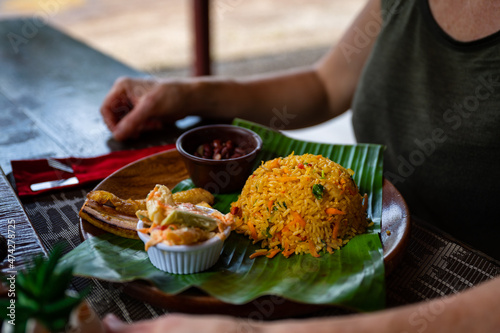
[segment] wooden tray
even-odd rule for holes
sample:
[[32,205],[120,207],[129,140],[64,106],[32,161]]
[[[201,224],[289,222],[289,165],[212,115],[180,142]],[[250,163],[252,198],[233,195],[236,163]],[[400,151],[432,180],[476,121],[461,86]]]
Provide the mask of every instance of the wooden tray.
[[[332,306],[297,303],[274,296],[261,297],[247,304],[237,305],[225,303],[203,292],[193,288],[179,294],[167,294],[142,280],[124,284],[124,292],[138,299],[172,311],[201,314],[224,314],[238,316],[255,316],[255,319],[283,318],[311,313]],[[189,176],[178,152],[174,149],[145,158],[131,164],[115,172],[96,186],[95,190],[105,190],[123,198],[143,199],[156,184],[163,184],[171,188]],[[383,246],[386,275],[390,273],[401,260],[408,242],[410,229],[410,215],[404,199],[394,186],[388,181],[384,179],[383,188],[383,202],[381,239]],[[82,239],[86,239],[104,232],[81,218],[80,223],[80,230]]]

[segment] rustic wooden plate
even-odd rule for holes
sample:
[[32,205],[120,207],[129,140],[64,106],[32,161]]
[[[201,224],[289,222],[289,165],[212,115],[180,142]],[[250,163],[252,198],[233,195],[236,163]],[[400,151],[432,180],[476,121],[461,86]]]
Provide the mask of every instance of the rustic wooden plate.
[[[332,306],[304,304],[290,301],[274,296],[261,297],[247,304],[237,305],[225,303],[196,289],[191,289],[182,293],[173,295],[165,293],[144,281],[136,281],[124,284],[124,291],[135,298],[172,311],[203,314],[224,314],[238,316],[255,316],[255,319],[283,318],[311,313]],[[189,177],[179,153],[174,149],[148,157],[133,163],[119,170],[98,184],[94,190],[103,190],[111,192],[120,197],[124,198],[143,199],[156,184],[163,184],[172,188],[181,181]],[[410,215],[404,199],[394,186],[388,181],[384,179],[383,188],[383,202],[381,239],[383,246],[385,270],[388,275],[394,269],[401,260],[409,239],[410,225]],[[81,219],[80,228],[82,239],[86,239],[103,233],[104,231]]]

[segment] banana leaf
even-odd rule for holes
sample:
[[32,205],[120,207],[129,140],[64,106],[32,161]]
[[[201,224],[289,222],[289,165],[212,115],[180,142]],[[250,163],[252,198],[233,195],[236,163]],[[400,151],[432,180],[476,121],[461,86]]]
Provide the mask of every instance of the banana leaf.
[[[346,145],[335,145],[309,142],[293,139],[270,129],[244,120],[236,119],[234,125],[251,129],[260,135],[264,144],[254,167],[258,167],[261,160],[266,160],[279,156],[286,156],[293,152],[298,155],[305,153],[320,154],[342,165],[355,171],[354,178],[362,193],[368,193],[368,216],[374,223],[367,233],[354,237],[346,246],[332,254],[324,253],[318,259],[308,255],[293,255],[288,258],[279,255],[271,259],[264,257],[249,259],[249,255],[259,248],[259,244],[254,244],[244,235],[233,233],[226,241],[219,261],[209,270],[194,274],[182,275],[168,274],[157,269],[150,263],[142,242],[108,234],[88,239],[64,257],[61,265],[73,264],[76,275],[101,279],[116,282],[126,282],[138,279],[149,281],[166,293],[176,294],[193,287],[197,288],[227,303],[244,304],[264,295],[277,295],[300,303],[341,305],[361,311],[379,310],[385,306],[385,280],[382,245],[379,238],[382,210],[382,174],[383,146],[368,144]],[[225,213],[229,211],[231,202],[237,200],[238,193],[217,195],[215,208]],[[192,182],[188,179],[175,186],[174,192],[194,187]]]

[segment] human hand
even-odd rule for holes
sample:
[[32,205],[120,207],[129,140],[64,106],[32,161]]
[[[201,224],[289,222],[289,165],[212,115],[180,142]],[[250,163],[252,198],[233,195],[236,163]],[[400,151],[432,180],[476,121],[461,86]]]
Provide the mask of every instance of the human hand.
[[188,114],[182,114],[185,110],[182,105],[185,93],[184,85],[179,82],[169,81],[160,81],[152,79],[143,79],[119,78],[115,83],[107,95],[100,109],[104,121],[113,134],[114,138],[119,141],[138,136],[142,131],[161,128],[164,122],[172,122],[182,118]]

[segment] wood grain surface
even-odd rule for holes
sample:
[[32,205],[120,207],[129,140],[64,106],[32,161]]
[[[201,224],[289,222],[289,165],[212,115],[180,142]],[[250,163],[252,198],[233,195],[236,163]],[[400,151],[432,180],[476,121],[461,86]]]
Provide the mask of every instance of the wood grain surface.
[[2,74],[0,78],[0,145],[0,166],[7,175],[10,171],[10,160],[52,157],[90,157],[118,150],[141,148],[147,146],[171,143],[175,133],[156,133],[152,136],[147,136],[132,143],[121,143],[114,140],[102,119],[100,112],[101,103],[115,80],[120,76],[145,77],[149,75],[135,70],[95,50],[48,25],[30,27],[30,19],[5,19],[0,21],[0,36],[4,36],[0,45],[0,57],[2,64]]
[[[47,254],[41,242],[31,224],[19,200],[4,174],[0,168],[0,234],[10,240],[9,249],[14,251],[9,253],[10,256],[0,263],[0,269],[2,274],[9,275],[14,274],[18,271],[24,268],[25,264],[35,255],[40,254]],[[13,258],[13,262],[8,260]]]
[[180,155],[177,150],[173,149],[168,151],[149,156],[124,167],[108,177],[95,187],[95,190],[104,190],[112,193],[123,199],[144,199],[156,184],[160,184],[165,185],[171,189],[181,181],[189,177],[189,176]]

